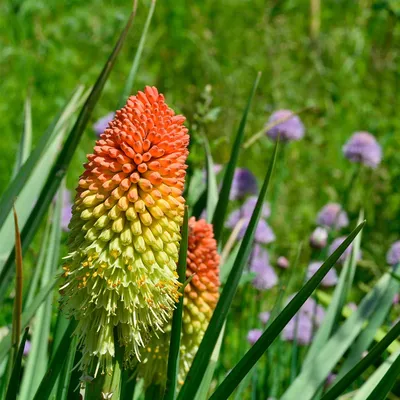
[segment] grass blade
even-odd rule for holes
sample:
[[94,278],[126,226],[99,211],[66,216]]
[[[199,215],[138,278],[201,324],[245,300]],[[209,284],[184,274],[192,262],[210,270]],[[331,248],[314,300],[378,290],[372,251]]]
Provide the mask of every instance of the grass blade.
[[[167,377],[167,383],[164,398],[166,400],[171,400],[175,398],[179,365],[179,361],[182,323],[183,305],[183,299],[184,295],[182,295],[174,311],[172,321],[170,345],[168,358]],[[178,266],[177,269],[180,283],[184,284],[186,277],[187,256],[188,244],[188,209],[186,205],[185,209],[184,218],[182,229],[182,237],[180,245]]]
[[374,346],[368,354],[349,371],[329,389],[329,391],[323,396],[321,400],[334,400],[338,398],[357,378],[359,378],[366,369],[377,361],[390,344],[400,335],[400,320],[389,332],[384,338],[384,339]]
[[55,355],[48,368],[48,369],[39,386],[34,397],[34,400],[50,399],[50,394],[57,380],[57,378],[64,364],[64,363],[59,360],[63,360],[65,356],[68,352],[71,342],[71,336],[73,332],[75,327],[75,323],[71,321],[69,326],[62,339],[55,353]]
[[[345,299],[347,296],[347,292],[352,283],[352,278],[354,274],[358,257],[362,234],[362,231],[354,241],[352,253],[350,257],[347,257],[340,275],[338,283],[335,288],[332,299],[330,303],[322,324],[315,336],[304,360],[302,367],[304,368],[312,363],[315,356],[317,355],[328,340],[331,335],[333,328],[337,322],[341,312]],[[361,223],[362,219],[359,218],[358,223]],[[362,215],[360,212],[360,218]]]
[[[54,165],[42,190],[35,206],[22,232],[22,247],[23,253],[27,250],[42,221],[45,214],[66,173],[68,167],[93,110],[99,98],[110,73],[114,66],[116,59],[127,36],[130,27],[135,17],[135,11],[133,11],[130,16],[127,23],[118,40],[111,54],[99,76],[74,125]],[[10,255],[0,275],[0,296],[4,294],[7,286],[12,276],[12,270],[13,256]]]
[[[34,323],[34,328],[31,340],[31,350],[28,357],[21,386],[21,391],[20,396],[21,400],[27,399],[31,399],[33,394],[39,386],[41,380],[47,369],[49,340],[52,309],[52,296],[48,296],[44,303],[38,309]],[[46,258],[41,279],[41,287],[45,287],[50,282],[52,282],[59,259],[61,229],[60,228],[63,197],[60,190],[53,212],[52,219],[52,225],[49,244],[46,254]]]
[[267,328],[259,339],[232,370],[229,374],[216,390],[210,399],[227,399],[234,390],[260,358],[285,327],[286,325],[311,295],[315,289],[333,266],[345,250],[351,243],[364,226],[365,222],[359,224],[338,248],[325,262],[309,281],[308,281],[276,318]]
[[357,392],[352,400],[365,400],[373,391],[377,386],[391,366],[400,355],[400,351],[392,354],[389,358],[384,361],[381,365],[370,377]]
[[177,398],[182,399],[194,398],[198,389],[221,331],[239,283],[245,265],[248,259],[250,254],[256,228],[260,218],[263,204],[274,166],[279,142],[277,141],[275,147],[263,185],[254,210],[245,234],[241,244],[239,252],[228,278],[204,336],[183,386]]
[[13,367],[5,398],[7,400],[13,400],[17,399],[20,383],[21,367],[23,354],[25,345],[29,331],[29,328],[26,328],[21,341],[15,361]]
[[26,98],[24,108],[24,127],[18,150],[13,172],[12,176],[13,180],[19,170],[28,158],[31,151],[32,137],[32,126],[31,107],[31,103],[29,95]]
[[302,369],[301,373],[280,399],[285,400],[291,399],[294,393],[302,393],[302,399],[307,400],[311,399],[316,391],[325,381],[329,374],[352,344],[363,328],[373,313],[379,308],[385,293],[389,286],[391,279],[390,274],[385,274],[368,294],[363,299],[359,307],[344,323],[329,340],[326,344],[320,351],[311,364]]
[[7,217],[11,211],[14,201],[26,184],[33,170],[43,156],[45,151],[48,147],[52,139],[54,139],[55,133],[59,132],[65,125],[67,121],[75,110],[75,105],[82,95],[83,87],[78,87],[67,104],[57,117],[53,121],[47,130],[41,137],[37,145],[26,161],[20,169],[10,185],[7,188],[0,201],[0,228],[2,227]]
[[229,196],[233,179],[234,173],[238,160],[242,142],[244,137],[244,133],[247,119],[253,97],[258,86],[261,75],[259,71],[255,80],[244,111],[234,143],[232,149],[230,158],[225,171],[222,186],[212,222],[214,227],[214,234],[217,241],[219,241],[222,233],[226,212],[229,202]]
[[[40,306],[53,290],[55,286],[60,286],[61,279],[57,281],[53,281],[49,283],[44,287],[40,291],[26,310],[22,314],[22,327],[25,328],[33,317]],[[4,359],[11,347],[11,336],[9,335],[4,337],[0,344],[0,364]]]
[[[130,96],[135,78],[138,70],[139,64],[141,58],[145,43],[148,31],[154,12],[156,4],[156,0],[152,0],[150,6],[150,7],[144,27],[140,38],[139,43],[129,74],[117,108],[120,108],[124,106],[126,99]],[[136,4],[133,8],[136,9]]]
[[212,221],[217,204],[218,200],[218,188],[216,178],[214,171],[214,165],[209,144],[209,143],[205,135],[203,135],[204,146],[205,150],[206,164],[207,200],[206,210],[207,220],[209,223]]
[[386,291],[383,296],[379,307],[369,320],[367,326],[360,335],[351,347],[350,353],[343,364],[336,379],[339,379],[343,376],[355,365],[363,358],[363,352],[367,350],[373,341],[377,331],[384,322],[392,306],[393,299],[396,293],[399,291],[400,283],[392,279]]
[[368,397],[366,400],[385,400],[391,389],[397,381],[400,374],[400,355],[398,355],[396,359],[390,367],[384,376],[379,383]]

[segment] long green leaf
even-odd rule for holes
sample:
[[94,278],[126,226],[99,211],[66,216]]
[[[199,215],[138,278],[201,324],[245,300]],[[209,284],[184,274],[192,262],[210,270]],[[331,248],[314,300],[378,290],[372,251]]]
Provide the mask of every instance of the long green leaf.
[[29,95],[26,98],[24,108],[24,127],[19,145],[19,146],[12,176],[13,179],[17,173],[22,166],[28,158],[31,151],[32,139],[32,124],[31,107],[31,103]]
[[366,356],[360,361],[340,379],[337,378],[336,382],[322,398],[321,400],[334,400],[338,398],[356,379],[360,377],[367,368],[375,363],[382,355],[387,348],[400,334],[400,320],[389,332],[384,338],[383,340],[376,344]]
[[123,92],[118,105],[118,108],[121,108],[125,103],[128,97],[130,96],[135,78],[137,73],[140,61],[143,51],[148,31],[154,12],[156,4],[156,0],[152,0],[150,6],[150,7],[144,27],[140,38],[138,47],[127,79],[125,85]]
[[391,279],[390,275],[387,272],[377,283],[374,287],[363,299],[358,308],[344,323],[329,340],[310,364],[305,367],[297,378],[281,398],[281,400],[290,400],[295,393],[302,393],[302,398],[305,400],[311,399],[315,392],[326,379],[329,374],[357,337],[375,310],[379,308],[385,293],[388,289]]
[[379,307],[369,320],[366,328],[362,331],[360,335],[351,347],[349,354],[342,366],[336,379],[339,379],[347,373],[363,356],[363,352],[366,351],[374,340],[375,335],[379,328],[384,322],[392,306],[394,296],[399,291],[400,283],[393,279],[392,279],[386,291],[383,296]]
[[38,388],[34,397],[34,400],[38,400],[49,399],[50,394],[52,391],[58,376],[64,364],[64,363],[59,360],[63,360],[68,351],[71,344],[71,336],[75,328],[75,324],[72,320],[60,343],[55,353],[55,356],[49,366],[46,373],[41,382]]
[[385,375],[391,366],[400,355],[400,350],[399,352],[394,353],[380,365],[380,366],[369,378],[362,386],[357,392],[352,400],[366,400],[367,398],[373,391],[378,385]]
[[[168,359],[167,376],[167,383],[164,398],[166,400],[170,400],[174,399],[177,385],[177,380],[179,368],[181,333],[183,309],[183,296],[182,294],[174,311],[172,320],[170,344]],[[178,267],[177,267],[179,278],[179,282],[183,285],[186,279],[187,254],[188,246],[188,208],[185,206],[184,219],[182,229],[182,237],[180,245]]]
[[232,370],[229,374],[213,394],[210,399],[227,399],[237,386],[243,379],[281,332],[294,315],[295,315],[339,258],[364,226],[365,222],[359,225],[353,231],[330,257],[325,262],[309,281],[308,281],[276,318],[267,328],[259,339]]
[[0,205],[0,228],[2,227],[7,217],[10,213],[14,202],[23,188],[24,188],[31,174],[35,167],[44,156],[44,153],[48,147],[57,132],[59,132],[71,116],[75,110],[75,106],[81,96],[84,88],[80,85],[76,90],[67,104],[54,120],[46,131],[41,137],[37,145],[26,161],[19,170],[17,174],[1,198]]
[[[23,330],[26,327],[41,305],[53,290],[55,286],[59,286],[61,280],[53,281],[49,283],[42,289],[40,291],[26,310],[22,314],[22,326]],[[2,362],[6,356],[11,347],[11,336],[10,334],[3,338],[3,339],[0,343],[0,362]]]
[[[38,310],[36,316],[34,324],[34,328],[31,340],[31,350],[28,357],[21,386],[20,400],[27,400],[31,399],[47,369],[49,340],[52,309],[52,296],[49,296]],[[60,190],[57,199],[56,204],[53,210],[51,231],[49,245],[46,255],[46,259],[41,279],[41,287],[43,288],[54,279],[55,270],[59,260],[60,242],[61,229],[60,226],[63,197]]]
[[206,207],[207,215],[207,221],[210,222],[212,221],[217,204],[218,200],[218,188],[216,178],[214,171],[214,165],[209,144],[207,137],[203,135],[204,144],[206,161],[206,170],[207,192],[207,203]]
[[[62,149],[52,169],[36,204],[22,232],[22,244],[23,252],[26,252],[32,240],[40,225],[47,210],[65,175],[81,137],[92,113],[93,109],[99,98],[110,73],[114,66],[116,59],[127,36],[130,27],[135,17],[135,12],[132,12],[125,27],[120,36],[111,54],[97,80],[79,115],[77,120]],[[5,290],[12,276],[12,266],[14,257],[10,255],[0,276],[0,295],[4,296]]]
[[26,328],[24,333],[20,344],[15,362],[14,361],[12,372],[8,386],[5,398],[7,400],[15,400],[17,397],[20,385],[20,379],[22,363],[22,359],[25,345],[29,331],[29,328]]
[[230,159],[227,165],[224,176],[218,202],[215,211],[213,218],[214,234],[217,241],[220,239],[223,229],[224,222],[229,202],[229,196],[234,175],[235,170],[239,156],[239,154],[243,140],[248,115],[253,97],[258,86],[261,75],[261,72],[258,72],[248,99],[248,101],[241,120],[239,127],[232,149]]
[[[352,282],[352,278],[354,274],[358,257],[362,234],[362,231],[356,238],[353,244],[353,248],[350,256],[346,258],[344,265],[339,278],[339,281],[335,288],[332,299],[330,303],[322,324],[315,336],[304,360],[302,366],[304,368],[312,363],[315,356],[317,355],[328,340],[339,317],[343,306],[344,300],[346,298],[348,289]],[[363,220],[359,217],[358,224]]]
[[233,299],[235,295],[244,267],[249,257],[255,233],[261,214],[262,208],[275,163],[278,146],[278,141],[277,141],[257,202],[242,242],[236,259],[213,314],[208,327],[194,359],[190,370],[178,396],[179,400],[194,398],[206,369],[224,323]]
[[[28,159],[12,182],[1,200],[0,212],[8,208],[10,197],[14,201],[18,216],[20,229],[23,230],[35,204],[35,200],[38,198],[61,146],[65,133],[72,122],[72,118],[77,108],[82,105],[82,99],[85,97],[82,94],[83,87],[78,89],[59,117],[57,117],[52,125],[40,140],[39,146],[46,146],[41,152],[36,147]],[[2,272],[4,263],[7,259],[10,261],[11,253],[14,247],[13,233],[13,218],[11,208],[0,229],[0,272]],[[0,298],[4,296],[4,291],[7,285],[3,285]]]
[[400,354],[390,367],[384,376],[366,400],[383,400],[387,399],[387,396],[394,385],[398,379],[400,375]]

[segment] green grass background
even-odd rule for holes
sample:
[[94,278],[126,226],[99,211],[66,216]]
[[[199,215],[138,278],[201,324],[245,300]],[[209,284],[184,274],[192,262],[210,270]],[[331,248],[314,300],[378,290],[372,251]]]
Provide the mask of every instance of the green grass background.
[[[276,253],[287,254],[297,248],[299,241],[310,234],[317,210],[329,200],[339,201],[354,168],[342,155],[341,148],[354,130],[372,131],[384,148],[384,161],[377,171],[365,171],[352,195],[350,212],[355,219],[360,202],[365,206],[368,224],[363,245],[366,270],[373,275],[385,265],[384,256],[390,243],[397,239],[400,226],[400,142],[399,129],[400,27],[395,1],[358,1],[330,0],[322,2],[321,29],[315,41],[310,38],[310,4],[307,0],[253,1],[242,0],[158,1],[156,9],[134,88],[134,92],[148,84],[157,86],[172,107],[186,115],[190,128],[206,85],[212,85],[213,107],[221,108],[217,120],[206,125],[206,129],[216,162],[223,163],[228,159],[232,140],[256,72],[260,70],[263,74],[251,111],[246,132],[247,137],[261,129],[272,111],[279,108],[298,110],[312,105],[316,109],[301,115],[306,127],[306,138],[299,142],[290,144],[278,166],[281,179],[278,208],[271,222],[277,235]],[[0,3],[0,113],[1,117],[0,168],[0,193],[4,191],[11,176],[15,155],[22,130],[24,98],[30,93],[32,104],[34,144],[78,83],[91,86],[102,67],[130,11],[131,1],[72,0],[40,1],[5,0]],[[94,113],[93,121],[116,107],[136,49],[149,6],[149,1],[140,0],[135,25]],[[264,174],[272,144],[264,138],[248,150],[242,152],[240,164],[249,168],[260,178]],[[95,135],[89,126],[68,175],[67,186],[73,190],[87,153],[91,151]]]

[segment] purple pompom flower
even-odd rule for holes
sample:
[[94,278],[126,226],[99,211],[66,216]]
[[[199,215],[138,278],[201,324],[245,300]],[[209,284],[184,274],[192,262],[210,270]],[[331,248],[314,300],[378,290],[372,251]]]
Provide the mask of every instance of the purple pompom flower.
[[[296,315],[292,318],[283,330],[283,340],[292,341],[296,338],[297,342],[301,345],[306,345],[310,343],[312,339],[314,327],[319,327],[321,324],[325,315],[324,309],[319,304],[318,306],[313,298],[309,298],[300,309]],[[294,296],[290,296],[289,300]]]
[[248,195],[252,195],[257,194],[258,190],[258,185],[255,177],[252,172],[245,168],[236,168],[231,186],[230,197],[231,200],[241,199]]
[[[341,236],[341,237],[336,238],[332,243],[329,248],[329,255],[331,255],[343,242],[346,238],[345,236]],[[344,263],[347,257],[351,255],[353,244],[350,244],[342,254],[339,259],[337,263]],[[357,256],[357,261],[360,259],[362,254],[360,249]]]
[[[272,114],[268,121],[267,126],[274,123],[287,118],[289,119],[269,129],[266,133],[271,139],[276,140],[280,133],[280,139],[286,142],[293,141],[301,139],[304,135],[305,130],[303,124],[298,116],[294,115],[292,111],[283,109],[277,111]],[[293,115],[290,119],[289,117],[292,115]]]
[[261,290],[267,290],[275,286],[278,282],[278,278],[272,266],[270,265],[269,258],[267,251],[260,246],[255,244],[251,257],[250,262],[250,272],[256,273],[256,275],[253,281],[253,285],[256,289]]
[[113,112],[111,112],[102,117],[93,124],[93,130],[94,130],[97,137],[99,137],[105,130],[108,126],[109,122],[110,122],[114,119],[115,113]]
[[263,332],[259,329],[253,329],[249,331],[247,337],[248,342],[252,345],[254,345],[256,342],[261,336]]
[[[226,227],[232,229],[236,226],[241,219],[243,219],[243,223],[240,230],[238,234],[238,238],[241,239],[244,237],[245,233],[250,221],[257,199],[253,196],[248,198],[241,208],[232,212],[229,216],[225,224]],[[255,236],[255,242],[260,243],[267,244],[275,240],[275,236],[271,228],[263,218],[267,218],[270,214],[270,209],[268,205],[264,203],[261,213],[262,218],[260,219],[256,229]]]
[[28,339],[25,343],[23,353],[24,356],[27,356],[29,354],[31,347],[31,343]]
[[382,149],[381,147],[373,135],[367,132],[355,132],[349,140],[343,147],[343,152],[345,157],[352,162],[356,162],[361,163],[372,168],[376,168],[380,163],[382,159]]
[[310,237],[309,242],[310,242],[310,246],[315,249],[322,249],[326,247],[328,238],[328,233],[326,229],[322,227],[317,227],[313,232]]
[[282,269],[286,269],[289,268],[289,262],[287,258],[283,256],[279,256],[277,260],[277,266]]
[[397,292],[394,296],[392,304],[395,305],[399,304],[400,298],[399,292],[398,294]]
[[70,231],[69,230],[68,226],[72,216],[72,206],[71,195],[70,191],[69,191],[65,189],[63,192],[63,203],[61,215],[61,229],[66,232]]
[[317,219],[317,224],[330,228],[339,229],[348,226],[349,222],[348,219],[347,214],[342,208],[340,204],[336,203],[328,203],[322,208],[318,214]]
[[[334,268],[331,268],[321,282],[321,285],[325,287],[329,287],[334,286],[337,284],[338,279],[336,271]],[[307,272],[307,280],[311,279],[319,269],[322,265],[322,262],[313,262],[309,264]]]
[[265,312],[261,312],[259,315],[259,320],[265,325],[269,321],[270,317],[270,312],[266,311]]
[[347,305],[352,312],[356,311],[358,307],[356,303],[352,302],[349,302]]
[[400,263],[400,241],[395,241],[391,246],[387,254],[386,258],[389,265],[394,266]]

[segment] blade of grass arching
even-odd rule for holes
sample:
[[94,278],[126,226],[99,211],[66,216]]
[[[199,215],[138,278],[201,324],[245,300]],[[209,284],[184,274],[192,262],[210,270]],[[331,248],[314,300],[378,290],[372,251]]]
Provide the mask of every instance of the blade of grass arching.
[[[179,366],[182,321],[183,307],[183,301],[184,295],[181,295],[178,303],[174,311],[172,320],[170,344],[168,359],[166,388],[164,396],[164,400],[171,400],[175,398]],[[180,245],[178,265],[177,270],[179,277],[179,282],[183,285],[186,279],[187,254],[188,246],[188,209],[186,205],[184,215],[184,219],[182,229],[182,237]]]
[[347,373],[363,356],[363,352],[366,351],[374,340],[375,335],[379,328],[384,322],[392,306],[393,299],[396,293],[399,291],[400,283],[393,279],[391,279],[388,287],[382,298],[379,309],[372,315],[368,322],[368,324],[351,347],[350,353],[342,365],[342,366],[336,379],[339,379]]
[[9,381],[7,390],[5,400],[16,400],[19,391],[21,371],[22,359],[25,345],[29,331],[29,328],[26,328],[21,340],[15,361],[13,365],[11,376]]
[[69,326],[62,339],[55,353],[55,355],[48,368],[47,371],[42,379],[33,399],[38,400],[49,399],[55,383],[56,382],[64,363],[59,361],[64,359],[69,350],[71,343],[71,336],[74,330],[75,326],[75,322],[71,321]]
[[[110,73],[114,66],[116,59],[127,36],[130,27],[137,12],[133,11],[112,52],[97,80],[76,121],[68,137],[51,170],[46,182],[22,232],[22,245],[23,253],[27,250],[42,221],[45,214],[65,175],[81,137],[92,113],[93,109],[99,98]],[[0,296],[4,295],[6,286],[7,287],[12,276],[12,269],[13,257],[9,256],[0,276]]]
[[247,118],[250,109],[251,103],[258,85],[261,76],[261,72],[258,72],[248,99],[234,142],[232,149],[230,158],[225,171],[222,186],[212,222],[214,227],[214,235],[218,243],[222,233],[225,217],[229,202],[229,196],[233,179],[234,173],[238,160],[242,142],[243,141]]
[[206,207],[207,201],[207,189],[205,189],[199,196],[192,208],[191,212],[191,216],[193,216],[197,219],[198,219],[203,211]]
[[[22,314],[22,325],[23,329],[27,326],[32,318],[35,314],[38,309],[45,300],[52,292],[55,286],[60,286],[61,279],[57,281],[53,281],[48,284],[42,289],[40,291],[29,306]],[[4,337],[0,343],[0,363],[3,361],[11,347],[11,335],[7,335],[9,336]]]
[[57,117],[53,121],[46,131],[41,137],[37,145],[20,169],[2,196],[0,202],[0,228],[2,227],[11,211],[15,199],[26,185],[28,180],[30,177],[32,172],[41,159],[46,158],[47,163],[49,160],[48,147],[65,125],[66,121],[71,117],[75,110],[75,107],[83,93],[83,87],[79,86],[75,91],[68,103],[64,107]]
[[302,399],[307,400],[311,399],[316,391],[325,381],[329,374],[347,351],[359,334],[375,310],[380,308],[383,296],[387,290],[390,283],[390,274],[385,274],[362,300],[359,307],[343,324],[322,348],[312,362],[304,367],[297,378],[280,399],[282,400],[290,400],[295,393],[302,393]]
[[400,350],[399,352],[394,353],[382,363],[379,367],[369,378],[357,391],[355,395],[351,400],[363,400],[367,399],[370,394],[372,393],[379,383],[383,378],[391,366],[400,356]]
[[28,158],[31,151],[32,139],[32,126],[31,107],[31,103],[29,95],[26,98],[24,108],[24,127],[19,145],[17,152],[16,159],[13,171],[12,178],[13,180],[19,170]]
[[211,356],[210,361],[203,378],[200,385],[199,389],[195,398],[195,400],[207,400],[209,391],[212,381],[213,376],[218,362],[219,356],[224,335],[225,329],[226,324],[224,324],[214,349]]
[[178,396],[179,400],[194,398],[196,394],[203,376],[209,363],[210,358],[223,326],[230,307],[238,286],[244,267],[249,257],[255,233],[261,214],[262,207],[275,163],[278,146],[277,142],[269,164],[269,167],[255,207],[243,239],[236,259],[212,316],[208,327],[194,359],[191,367],[184,383]]
[[[52,307],[52,296],[49,296],[41,306],[37,312],[34,323],[34,327],[31,339],[31,350],[28,356],[21,386],[21,392],[20,396],[21,400],[29,400],[38,387],[42,378],[46,371],[48,362],[48,353],[50,330]],[[55,208],[53,208],[52,223],[49,244],[46,254],[46,258],[41,279],[41,287],[45,287],[50,282],[54,279],[55,272],[59,259],[61,228],[61,215],[63,199],[61,189],[57,197]]]
[[229,276],[239,252],[241,246],[241,242],[239,242],[230,253],[228,257],[224,263],[223,264],[220,273],[220,278],[221,286],[225,284]]
[[130,96],[135,78],[137,73],[140,61],[144,47],[148,31],[154,12],[156,4],[156,0],[152,0],[150,6],[150,7],[144,27],[140,38],[138,47],[127,79],[125,85],[124,89],[117,108],[123,107],[128,97]]
[[218,188],[216,178],[214,171],[214,165],[209,144],[207,137],[203,135],[204,146],[205,150],[206,164],[206,171],[207,193],[206,218],[209,223],[213,220],[214,213],[217,205],[218,199]]
[[48,218],[43,236],[38,258],[36,265],[34,269],[32,278],[30,280],[28,291],[24,300],[24,309],[30,306],[37,292],[38,287],[43,268],[45,261],[46,253],[48,248],[49,242],[51,223],[51,218]]
[[[68,350],[67,356],[63,363],[63,367],[57,380],[57,390],[56,394],[55,399],[60,400],[68,400],[68,395],[69,387],[71,383],[71,379],[72,371],[74,367],[74,360],[78,343],[78,337],[74,336],[71,341],[71,345]],[[61,343],[62,337],[58,344],[57,349]],[[68,325],[64,333],[68,331]],[[74,385],[74,383],[71,384]]]
[[366,400],[383,400],[387,399],[387,396],[396,382],[397,382],[400,374],[400,354],[389,368],[382,379],[380,380],[378,384],[371,393]]
[[260,338],[250,349],[233,369],[219,386],[209,399],[227,399],[238,385],[244,378],[282,331],[292,317],[296,314],[325,276],[333,266],[345,250],[351,243],[366,223],[364,222],[355,228],[351,233],[338,248],[325,262],[314,275],[302,288],[286,306],[283,310],[266,329]]
[[336,378],[336,382],[322,398],[321,400],[335,400],[358,378],[365,372],[367,368],[377,362],[387,348],[400,334],[400,320],[389,332],[384,338],[384,339],[375,345],[368,354],[343,376],[340,378]]
[[346,292],[349,287],[347,282],[350,278],[350,275],[354,276],[351,272],[355,267],[360,245],[361,237],[361,233],[355,240],[353,246],[352,254],[355,256],[347,257],[340,275],[338,284],[336,286],[333,295],[322,324],[316,333],[311,345],[303,362],[303,368],[311,364],[331,335],[334,326],[340,316],[344,301]]

